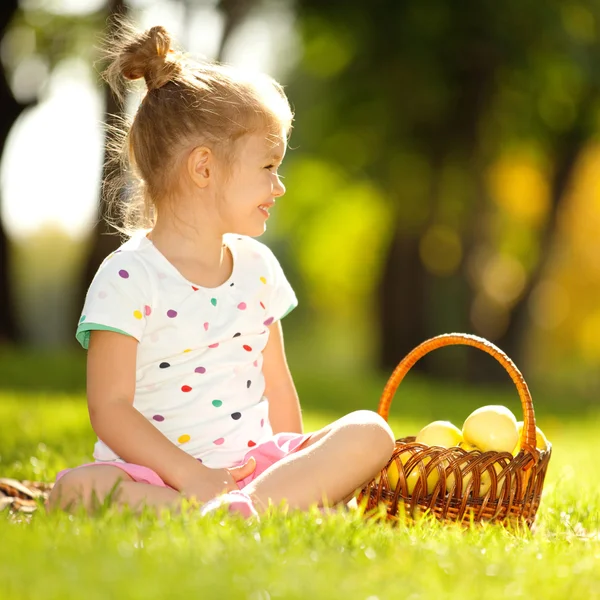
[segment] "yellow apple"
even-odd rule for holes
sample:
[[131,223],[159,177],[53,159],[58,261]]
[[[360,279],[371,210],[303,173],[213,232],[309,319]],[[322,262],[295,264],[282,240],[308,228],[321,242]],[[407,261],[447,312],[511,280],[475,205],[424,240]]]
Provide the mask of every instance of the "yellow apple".
[[[476,497],[483,497],[487,493],[491,486],[491,477],[488,468],[481,475],[479,489],[478,491],[472,488],[472,491]],[[452,493],[455,483],[454,471],[451,471],[446,477],[446,488],[448,493]],[[473,478],[473,473],[471,471],[463,477],[462,488],[462,494],[471,482]],[[497,497],[500,496],[504,484],[504,480],[498,482],[496,493]],[[493,467],[498,475],[501,472],[503,467],[498,463],[493,463]]]
[[[491,476],[488,468],[482,474],[480,478],[480,485],[479,496],[482,497],[486,494],[491,487]],[[496,497],[498,497],[502,494],[502,490],[505,482],[503,477],[503,479],[497,481],[496,492]],[[493,463],[493,467],[497,475],[502,471],[503,467],[498,463]]]
[[[420,478],[420,474],[421,470],[418,464],[416,464],[406,478],[408,495],[412,495],[417,482]],[[390,490],[395,490],[399,481],[399,474],[395,459],[387,469],[388,480],[390,485]],[[431,494],[439,478],[438,469],[433,469],[427,477],[427,494]],[[404,452],[400,457],[400,461],[404,466],[409,460],[412,454]],[[431,462],[431,457],[425,457],[422,461],[424,468]]]
[[448,421],[435,421],[422,428],[416,437],[416,442],[431,446],[437,446],[445,448],[455,447],[463,440],[462,432],[454,425]]
[[[547,450],[549,445],[546,437],[542,430],[538,427],[536,427],[536,448],[537,448],[543,451]],[[524,421],[518,421],[517,424],[518,437],[518,441],[513,451],[513,455],[518,454],[521,449],[521,440],[522,430],[524,425]]]
[[480,408],[471,413],[464,423],[462,432],[464,440],[480,449],[484,452],[488,451],[505,452],[512,452],[518,440],[517,423],[515,416],[508,408],[500,405],[489,405]]
[[481,451],[477,447],[463,440],[458,445],[459,447],[467,452],[476,451]]

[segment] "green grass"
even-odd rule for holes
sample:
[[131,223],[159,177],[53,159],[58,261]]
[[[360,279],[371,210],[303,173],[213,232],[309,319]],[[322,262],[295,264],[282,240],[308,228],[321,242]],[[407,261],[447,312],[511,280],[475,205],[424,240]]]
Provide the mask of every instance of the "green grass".
[[[58,599],[150,598],[299,599],[366,599],[485,598],[600,599],[600,414],[587,407],[584,418],[560,412],[560,402],[537,400],[538,422],[554,445],[535,534],[514,535],[494,526],[467,531],[427,522],[408,528],[364,521],[354,513],[272,514],[256,524],[219,517],[200,519],[194,514],[135,517],[108,509],[98,516],[36,513],[32,519],[13,519],[0,512],[0,586],[2,597]],[[26,384],[26,370],[12,369],[15,391],[0,391],[0,476],[52,480],[57,470],[89,460],[94,437],[88,423],[85,399],[75,375],[69,374],[66,386],[56,372],[51,393]],[[403,385],[392,409],[391,424],[397,436],[414,433],[431,418],[452,418],[459,426],[470,411],[483,404],[504,403],[518,413],[518,400],[511,392],[434,385],[415,378]],[[314,429],[356,408],[375,408],[385,378],[375,375],[346,377],[297,371],[296,381],[305,409],[306,430]],[[65,368],[58,357],[50,370]]]

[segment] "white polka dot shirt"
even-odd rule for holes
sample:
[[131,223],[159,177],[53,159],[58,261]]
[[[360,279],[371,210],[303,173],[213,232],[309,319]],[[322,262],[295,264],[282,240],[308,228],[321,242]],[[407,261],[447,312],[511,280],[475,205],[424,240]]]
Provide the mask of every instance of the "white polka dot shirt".
[[[134,407],[175,444],[211,468],[227,468],[242,460],[248,450],[272,436],[262,366],[262,353],[267,343],[270,323],[282,318],[297,306],[297,298],[272,251],[264,244],[250,237],[226,233],[224,240],[233,255],[233,270],[229,279],[217,288],[204,288],[186,280],[141,231],[106,258],[98,270],[88,290],[76,336],[81,345],[87,349],[91,330],[111,330],[135,337],[138,342]],[[94,448],[95,461],[122,460],[99,439]]]

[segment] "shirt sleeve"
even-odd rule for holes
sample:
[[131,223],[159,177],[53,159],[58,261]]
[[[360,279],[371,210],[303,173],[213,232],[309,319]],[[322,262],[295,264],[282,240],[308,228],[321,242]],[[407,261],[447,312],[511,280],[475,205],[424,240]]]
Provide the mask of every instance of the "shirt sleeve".
[[288,281],[279,262],[271,250],[267,248],[267,258],[269,262],[269,270],[271,278],[271,290],[269,303],[270,315],[274,322],[283,318],[291,312],[299,304],[295,293],[292,287]]
[[151,288],[148,273],[140,261],[132,253],[117,251],[107,257],[98,270],[87,292],[85,302],[76,332],[76,338],[84,349],[88,349],[90,332],[94,330],[110,330],[131,336],[141,341],[144,331],[147,317],[151,311]]

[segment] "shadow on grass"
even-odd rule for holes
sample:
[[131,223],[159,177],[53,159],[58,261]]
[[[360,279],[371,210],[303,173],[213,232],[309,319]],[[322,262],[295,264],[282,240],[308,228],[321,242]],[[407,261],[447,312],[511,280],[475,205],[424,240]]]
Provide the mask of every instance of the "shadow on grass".
[[12,347],[0,345],[0,389],[8,391],[47,392],[77,393],[85,391],[86,352],[77,348],[66,350],[46,350],[23,347]]

